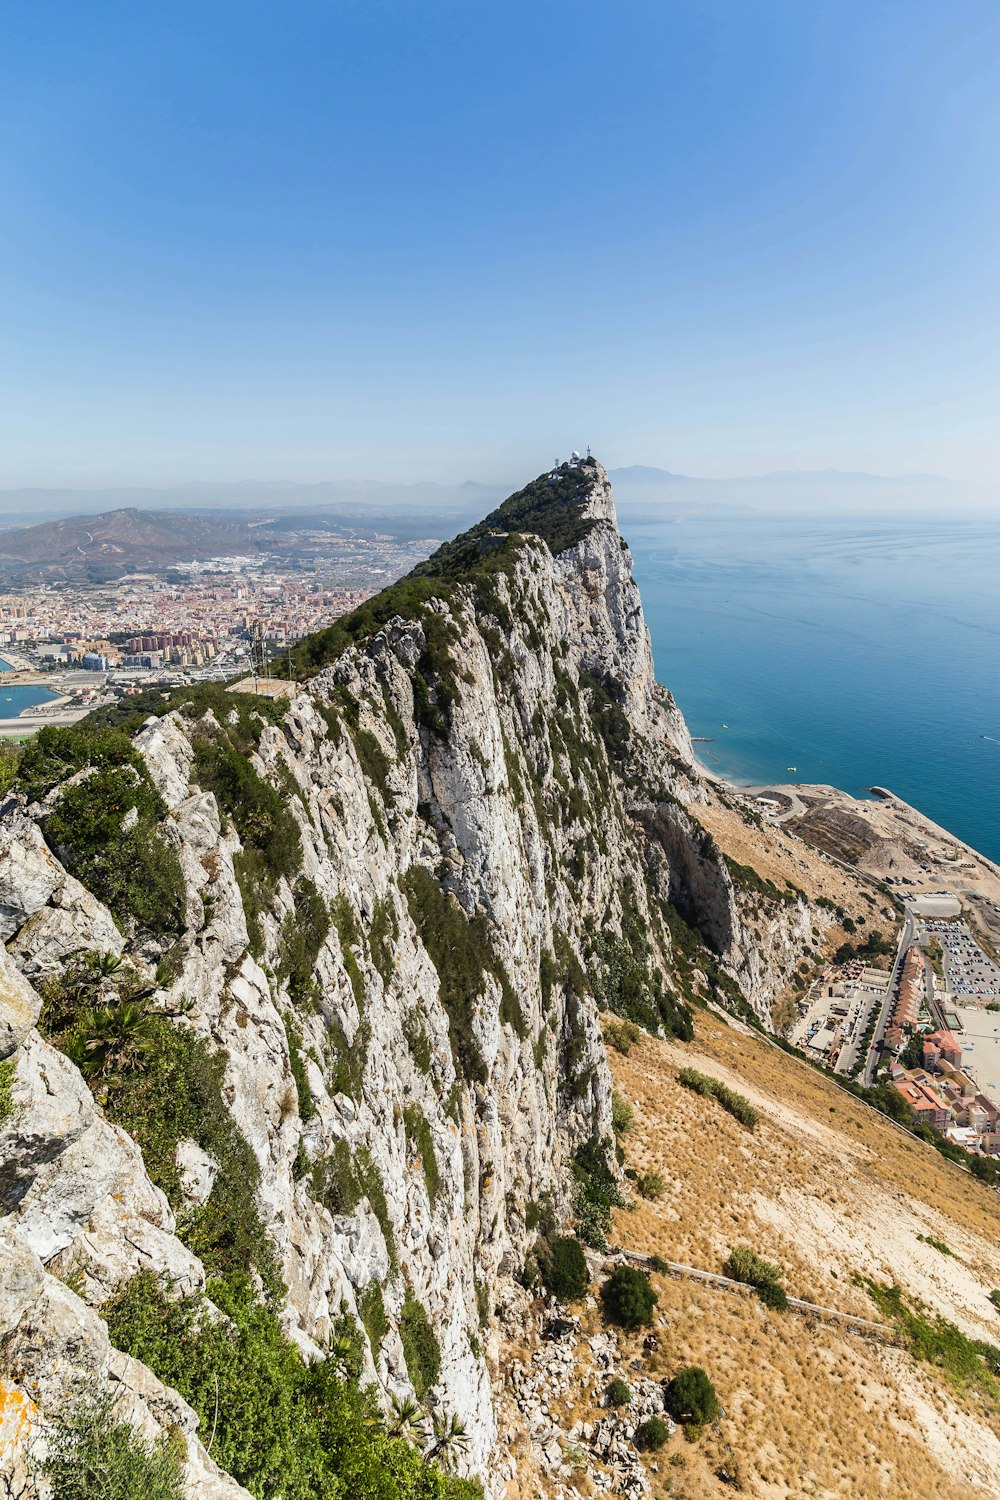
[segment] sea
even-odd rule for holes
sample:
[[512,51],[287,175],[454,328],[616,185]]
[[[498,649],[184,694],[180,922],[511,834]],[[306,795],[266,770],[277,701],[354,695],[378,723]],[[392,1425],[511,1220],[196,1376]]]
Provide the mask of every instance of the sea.
[[925,519],[798,516],[737,512],[689,514],[654,522],[620,522],[633,551],[659,681],[672,691],[687,720],[702,763],[739,784],[827,783],[859,796],[873,785],[886,787],[995,861],[1000,862],[1000,517]]
[[0,658],[0,720],[16,719],[24,709],[53,701],[56,695],[44,688],[27,686],[11,686],[5,689],[2,673],[12,670],[10,664]]

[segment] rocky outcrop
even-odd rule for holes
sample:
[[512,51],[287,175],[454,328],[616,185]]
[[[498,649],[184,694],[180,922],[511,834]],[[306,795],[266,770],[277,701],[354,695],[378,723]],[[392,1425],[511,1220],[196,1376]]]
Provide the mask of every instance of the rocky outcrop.
[[[665,990],[681,999],[668,922],[675,910],[763,1009],[769,984],[749,955],[737,894],[722,861],[683,808],[703,795],[683,718],[654,678],[647,628],[604,471],[596,464],[537,481],[552,510],[506,525],[503,508],[464,546],[472,564],[442,566],[385,595],[386,606],[348,633],[276,722],[264,723],[238,698],[179,708],[147,722],[133,740],[164,807],[162,841],[178,857],[185,893],[182,930],[167,941],[134,931],[63,868],[43,838],[45,808],[12,797],[0,817],[0,1054],[15,1057],[14,1108],[0,1130],[0,1198],[4,1249],[21,1292],[0,1291],[0,1370],[41,1411],[71,1390],[81,1364],[124,1390],[143,1424],[178,1424],[203,1496],[238,1494],[199,1447],[192,1412],[143,1368],[110,1350],[98,1310],[137,1270],[152,1269],[180,1290],[203,1288],[206,1271],[178,1233],[178,1211],[212,1201],[220,1165],[195,1139],[177,1141],[174,1206],[148,1174],[139,1145],[105,1114],[75,1065],[34,1030],[41,988],[59,981],[83,950],[123,957],[158,1014],[224,1059],[224,1101],[260,1172],[255,1201],[287,1291],[284,1324],[308,1357],[318,1357],[344,1307],[354,1315],[367,1288],[381,1288],[389,1329],[364,1362],[385,1398],[412,1391],[398,1323],[406,1296],[423,1304],[441,1350],[432,1404],[461,1418],[471,1439],[463,1463],[490,1483],[498,1423],[486,1355],[494,1290],[521,1269],[532,1238],[530,1205],[572,1206],[566,1159],[587,1142],[610,1136],[610,1089],[591,981],[600,978],[601,937],[640,927]],[[225,746],[245,784],[279,791],[295,856],[264,876],[247,874],[255,824],[232,806],[204,748]]]

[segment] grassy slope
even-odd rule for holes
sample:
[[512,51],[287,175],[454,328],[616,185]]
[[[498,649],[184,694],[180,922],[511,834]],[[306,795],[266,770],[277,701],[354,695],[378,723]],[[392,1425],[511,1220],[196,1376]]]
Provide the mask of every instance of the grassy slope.
[[[625,1247],[718,1272],[732,1244],[749,1244],[785,1268],[788,1293],[844,1310],[880,1317],[867,1295],[852,1282],[854,1272],[897,1283],[957,1324],[971,1337],[1000,1341],[1000,1318],[987,1296],[1000,1282],[1000,1203],[995,1196],[802,1065],[747,1032],[702,1014],[692,1047],[643,1039],[626,1058],[610,1051],[616,1085],[635,1107],[635,1126],[625,1141],[628,1165],[662,1173],[669,1185],[664,1198],[616,1214],[617,1239]],[[769,1313],[758,1303],[657,1275],[662,1349],[648,1362],[650,1373],[670,1374],[680,1363],[701,1363],[711,1372],[728,1415],[695,1446],[673,1439],[683,1464],[661,1463],[653,1493],[696,1496],[731,1493],[712,1476],[719,1463],[739,1461],[748,1492],[762,1497],[907,1495],[915,1500],[1000,1493],[1000,1411],[976,1391],[959,1392],[903,1350],[871,1343],[793,1314]],[[679,1086],[677,1069],[697,1066],[747,1095],[762,1117],[752,1136],[713,1103]],[[917,1236],[938,1237],[955,1252],[946,1256]]]

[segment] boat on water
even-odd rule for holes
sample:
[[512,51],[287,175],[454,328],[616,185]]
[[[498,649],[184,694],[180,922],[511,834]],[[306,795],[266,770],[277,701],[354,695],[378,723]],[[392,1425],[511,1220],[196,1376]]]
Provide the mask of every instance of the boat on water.
[[785,769],[789,772],[793,772],[793,773],[797,772],[797,766],[790,766]]

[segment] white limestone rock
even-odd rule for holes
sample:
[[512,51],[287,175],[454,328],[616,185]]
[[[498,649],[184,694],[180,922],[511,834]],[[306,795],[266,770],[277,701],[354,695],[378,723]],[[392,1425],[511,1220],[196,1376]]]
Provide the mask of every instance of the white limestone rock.
[[10,1057],[23,1042],[34,1025],[41,1008],[41,998],[19,971],[4,949],[0,944],[0,1060]]

